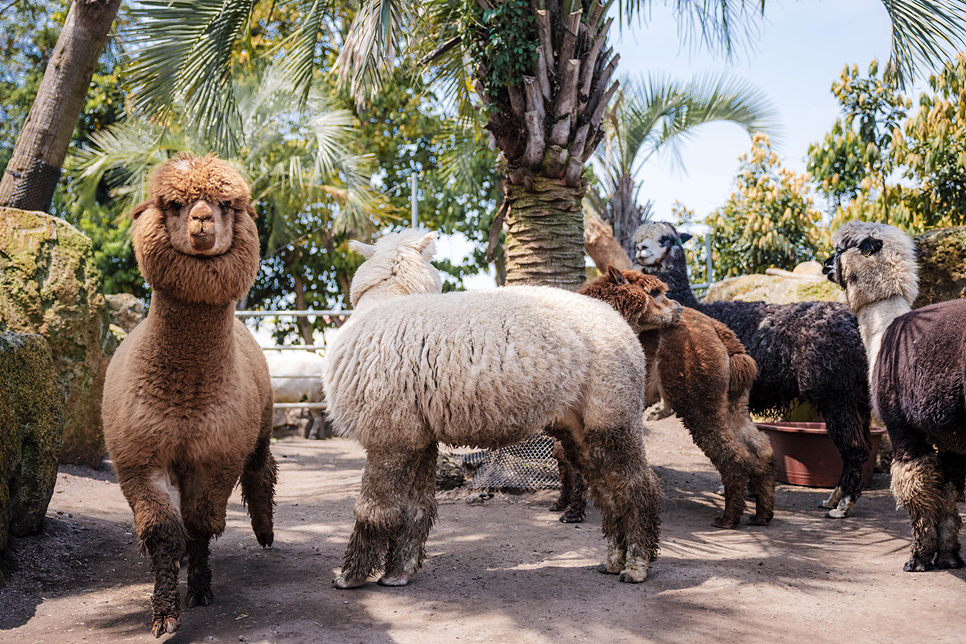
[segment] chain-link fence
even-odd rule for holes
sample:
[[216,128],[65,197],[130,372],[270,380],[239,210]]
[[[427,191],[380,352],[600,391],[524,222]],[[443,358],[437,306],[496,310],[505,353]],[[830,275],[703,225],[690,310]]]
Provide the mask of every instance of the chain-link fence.
[[462,463],[468,479],[466,487],[473,490],[503,490],[526,491],[549,488],[559,488],[560,482],[556,459],[552,456],[553,438],[542,434],[529,440],[499,449],[480,451],[462,455]]

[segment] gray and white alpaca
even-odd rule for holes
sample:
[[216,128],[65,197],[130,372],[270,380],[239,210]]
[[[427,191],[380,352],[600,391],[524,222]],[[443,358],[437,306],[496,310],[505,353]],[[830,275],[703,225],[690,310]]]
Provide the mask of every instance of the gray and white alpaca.
[[343,589],[365,585],[370,574],[384,568],[379,584],[407,585],[423,562],[427,537],[436,517],[435,472],[438,443],[494,449],[516,443],[545,429],[561,442],[568,458],[587,480],[600,514],[609,552],[599,571],[619,575],[619,581],[642,582],[658,551],[660,482],[645,460],[642,419],[645,358],[637,339],[623,317],[606,304],[562,289],[527,286],[442,294],[439,272],[429,263],[434,251],[434,235],[410,230],[384,236],[373,246],[354,242],[352,248],[367,258],[353,277],[350,300],[356,312],[329,342],[323,380],[331,421],[338,432],[356,437],[366,449],[367,459],[355,512],[355,523],[336,586]]
[[822,413],[829,433],[841,456],[843,467],[836,487],[828,499],[820,504],[830,518],[846,518],[861,493],[862,466],[869,458],[871,442],[866,356],[856,319],[844,304],[828,302],[804,302],[785,304],[735,301],[700,303],[691,290],[682,242],[688,238],[668,223],[649,223],[641,225],[634,233],[635,262],[645,272],[656,275],[669,286],[668,297],[724,323],[734,332],[758,366],[758,376],[751,391],[749,405],[751,412],[758,414],[784,410],[797,400],[807,401]]
[[886,425],[893,447],[891,490],[899,505],[908,510],[914,538],[910,558],[903,570],[914,572],[963,567],[959,538],[963,522],[955,501],[963,495],[966,471],[966,300],[948,301],[912,310],[912,304],[918,294],[918,270],[915,246],[908,236],[892,225],[854,221],[845,224],[834,234],[835,253],[825,261],[824,271],[830,280],[844,288],[849,306],[858,319],[869,358],[872,407]]

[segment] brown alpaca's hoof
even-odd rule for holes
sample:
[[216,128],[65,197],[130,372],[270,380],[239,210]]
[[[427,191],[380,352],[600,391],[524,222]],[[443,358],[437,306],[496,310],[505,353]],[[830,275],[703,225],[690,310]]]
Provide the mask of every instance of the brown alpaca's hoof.
[[716,517],[712,522],[712,526],[723,529],[735,529],[740,521],[740,518],[736,520],[728,520],[724,516],[720,517]]
[[269,528],[266,530],[255,530],[256,541],[264,548],[270,547],[273,544],[274,538],[273,528]]
[[585,512],[582,510],[577,511],[573,510],[569,510],[560,516],[559,519],[560,522],[569,523],[583,523],[585,516]]
[[152,630],[153,635],[157,638],[160,638],[164,633],[171,634],[176,632],[180,625],[180,619],[176,616],[162,616],[154,619]]
[[756,526],[768,526],[772,518],[771,516],[764,517],[760,517],[756,516],[750,518],[748,524]]

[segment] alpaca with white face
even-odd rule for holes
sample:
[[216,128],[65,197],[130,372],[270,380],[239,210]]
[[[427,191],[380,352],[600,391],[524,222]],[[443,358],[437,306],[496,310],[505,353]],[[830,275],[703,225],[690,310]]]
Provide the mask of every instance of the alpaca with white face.
[[834,234],[835,253],[825,261],[824,270],[829,279],[845,289],[849,306],[859,321],[868,355],[873,408],[886,425],[893,447],[891,490],[899,505],[908,511],[913,534],[912,554],[903,569],[912,572],[963,567],[959,537],[963,521],[956,504],[966,486],[966,300],[953,300],[911,310],[918,293],[918,270],[916,249],[911,239],[896,227],[884,224],[854,221],[845,224]]
[[870,457],[871,443],[866,356],[856,319],[844,304],[829,302],[802,302],[782,305],[763,302],[726,301],[706,303],[698,302],[691,289],[683,243],[685,237],[670,224],[649,222],[641,225],[633,235],[643,249],[635,259],[645,272],[656,276],[669,285],[668,297],[726,324],[736,335],[758,367],[758,376],[750,393],[749,406],[753,414],[775,415],[785,411],[799,401],[808,402],[820,412],[843,463],[839,481],[829,497],[820,504],[830,518],[847,517],[862,490],[862,466]]

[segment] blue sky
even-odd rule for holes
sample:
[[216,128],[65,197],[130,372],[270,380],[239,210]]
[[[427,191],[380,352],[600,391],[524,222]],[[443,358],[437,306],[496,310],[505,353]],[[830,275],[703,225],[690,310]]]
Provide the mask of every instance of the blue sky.
[[[840,113],[830,89],[846,64],[857,64],[864,74],[874,57],[884,66],[891,52],[891,25],[881,0],[768,0],[761,32],[748,51],[741,50],[731,62],[697,47],[682,46],[673,12],[662,6],[654,6],[642,24],[635,20],[621,29],[615,19],[609,42],[620,55],[618,77],[661,72],[684,81],[699,74],[726,70],[759,86],[775,105],[781,125],[781,142],[773,147],[785,168],[804,173],[808,144],[821,141]],[[725,203],[733,188],[740,155],[750,150],[750,138],[739,126],[725,124],[708,124],[695,130],[695,136],[682,147],[683,167],[674,164],[669,154],[651,160],[634,178],[644,183],[639,198],[655,200],[654,220],[670,220],[675,200],[694,210],[698,220]],[[468,243],[443,238],[439,244],[439,256],[459,257],[467,252]],[[490,276],[468,279],[467,288],[482,288],[494,284]]]
[[[612,34],[611,42],[621,57],[618,70],[623,77],[660,70],[683,81],[703,72],[726,70],[757,85],[774,102],[781,124],[781,144],[774,147],[785,167],[803,173],[809,143],[820,141],[838,116],[838,105],[829,91],[845,64],[857,64],[864,74],[874,56],[884,65],[891,49],[891,26],[881,0],[767,1],[764,26],[754,48],[729,63],[700,49],[692,53],[681,45],[673,13],[663,7],[655,7],[646,26],[633,23]],[[698,129],[695,137],[685,145],[683,155],[684,168],[674,166],[669,155],[651,160],[635,178],[643,183],[641,200],[654,199],[656,220],[670,219],[672,203],[678,200],[694,210],[699,219],[723,204],[732,190],[739,156],[750,149],[750,139],[740,127],[727,124],[709,124]]]

